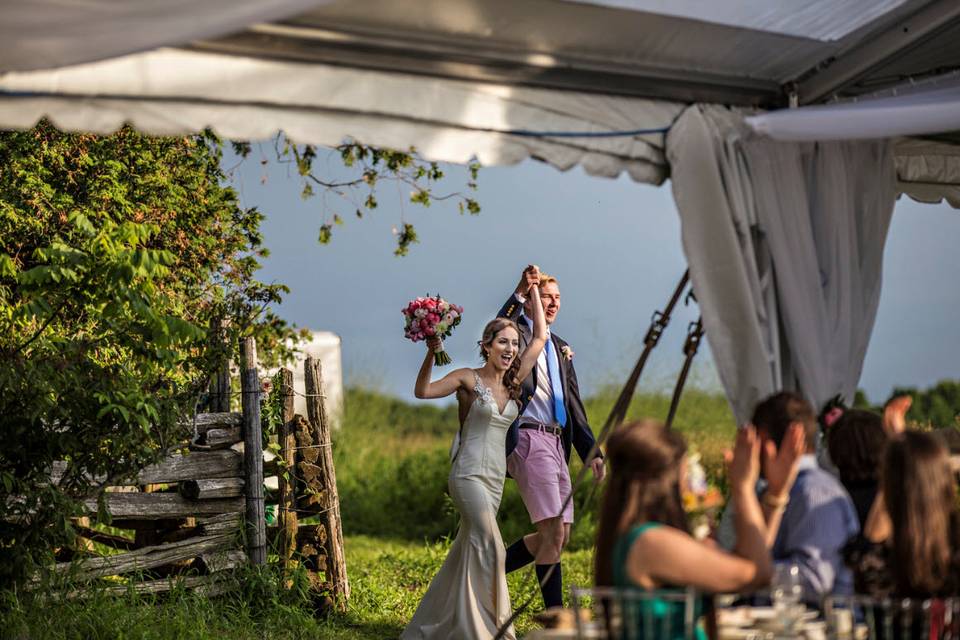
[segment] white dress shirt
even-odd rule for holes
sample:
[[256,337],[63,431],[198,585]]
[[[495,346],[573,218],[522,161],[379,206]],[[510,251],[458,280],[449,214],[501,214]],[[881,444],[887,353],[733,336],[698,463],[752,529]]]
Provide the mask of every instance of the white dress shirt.
[[[526,418],[548,425],[555,425],[554,403],[547,362],[547,348],[545,347],[538,356],[536,367],[536,389],[534,395],[521,415],[521,422]],[[522,317],[529,327],[533,328],[533,322],[522,312]],[[555,361],[557,371],[560,370],[555,348],[551,354]],[[525,302],[524,298],[515,293],[514,295],[521,304]],[[547,330],[547,341],[551,340],[551,333],[548,325]]]

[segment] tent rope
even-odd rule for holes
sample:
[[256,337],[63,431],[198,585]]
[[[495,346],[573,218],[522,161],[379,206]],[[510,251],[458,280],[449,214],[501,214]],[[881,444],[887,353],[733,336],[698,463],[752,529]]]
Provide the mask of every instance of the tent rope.
[[673,421],[677,412],[682,394],[693,360],[697,353],[704,333],[702,323],[702,317],[688,326],[688,332],[684,347],[685,360],[674,390],[669,411],[665,424],[668,429],[672,428]]

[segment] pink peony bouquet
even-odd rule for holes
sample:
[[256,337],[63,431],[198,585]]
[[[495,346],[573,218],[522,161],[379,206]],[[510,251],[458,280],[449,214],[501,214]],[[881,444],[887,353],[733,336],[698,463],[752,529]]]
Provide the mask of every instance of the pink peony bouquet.
[[[409,302],[402,312],[405,318],[405,337],[415,342],[421,341],[431,337],[445,338],[451,336],[453,329],[461,322],[463,307],[447,302],[438,295],[434,297],[419,297]],[[452,361],[449,356],[443,349],[441,345],[435,353],[435,365],[440,366],[448,364]]]

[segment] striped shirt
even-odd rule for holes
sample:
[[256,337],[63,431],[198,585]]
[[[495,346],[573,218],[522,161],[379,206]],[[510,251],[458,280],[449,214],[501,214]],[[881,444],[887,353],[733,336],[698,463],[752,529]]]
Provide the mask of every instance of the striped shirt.
[[819,466],[814,455],[809,454],[801,457],[797,479],[790,492],[790,500],[786,508],[772,552],[776,564],[797,563],[804,587],[806,600],[819,603],[821,597],[828,594],[849,595],[853,593],[852,574],[843,561],[841,551],[845,543],[859,532],[859,522],[856,510],[850,497],[837,478]]

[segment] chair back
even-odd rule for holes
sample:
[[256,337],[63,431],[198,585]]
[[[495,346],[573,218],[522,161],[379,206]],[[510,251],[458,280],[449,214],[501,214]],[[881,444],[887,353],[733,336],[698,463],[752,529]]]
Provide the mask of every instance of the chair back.
[[851,596],[830,596],[824,600],[824,609],[829,637],[837,639],[878,640],[960,640],[960,598],[935,598],[923,599],[901,598],[878,598],[855,595]]
[[572,590],[572,603],[578,639],[640,640],[694,640],[698,614],[697,610],[698,594],[693,590],[651,590],[604,587],[583,588],[574,586]]

